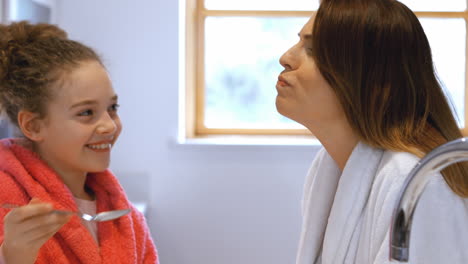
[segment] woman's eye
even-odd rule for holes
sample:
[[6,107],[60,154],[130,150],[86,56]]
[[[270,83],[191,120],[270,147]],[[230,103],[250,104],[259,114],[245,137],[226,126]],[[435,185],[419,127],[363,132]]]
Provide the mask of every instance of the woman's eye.
[[116,104],[111,105],[109,109],[111,111],[116,112],[120,106],[120,105],[116,103]]
[[306,51],[306,52],[311,53],[313,52],[313,47],[311,41],[312,40],[308,40],[304,43],[304,47]]
[[81,116],[90,116],[94,113],[93,112],[92,110],[86,110],[84,111],[79,113],[78,115]]

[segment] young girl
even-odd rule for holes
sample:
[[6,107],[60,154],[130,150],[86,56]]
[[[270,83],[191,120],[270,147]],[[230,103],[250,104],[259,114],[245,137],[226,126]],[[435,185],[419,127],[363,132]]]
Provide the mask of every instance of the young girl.
[[[317,155],[308,174],[304,188],[303,207],[303,224],[296,264],[380,264],[389,263],[389,233],[392,214],[405,179],[421,157],[440,145],[462,136],[447,101],[434,73],[430,47],[424,32],[417,18],[406,6],[395,0],[322,0],[317,12],[302,29],[299,42],[281,57],[280,62],[284,68],[278,79],[276,106],[280,113],[306,126],[320,141],[324,147]],[[443,170],[441,174],[433,175],[421,197],[415,211],[412,226],[409,262],[415,264],[468,264],[468,172],[466,164],[457,164]]]
[[[0,141],[0,204],[12,204],[20,206],[14,209],[0,209],[0,262],[8,264],[49,263],[85,263],[89,264],[104,263],[158,263],[157,253],[143,216],[129,202],[117,180],[108,169],[111,149],[120,134],[122,126],[117,112],[118,100],[102,62],[93,50],[75,41],[67,39],[65,32],[55,26],[43,24],[35,25],[21,22],[0,27],[0,105],[11,121],[23,133],[21,138],[4,139]],[[102,222],[86,222],[75,216],[55,213],[51,210],[79,211],[89,213],[131,208],[131,213],[114,220]]]

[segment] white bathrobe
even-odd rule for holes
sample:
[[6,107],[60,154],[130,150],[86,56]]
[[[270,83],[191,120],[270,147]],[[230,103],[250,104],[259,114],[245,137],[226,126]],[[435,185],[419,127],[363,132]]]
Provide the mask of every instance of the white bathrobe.
[[[409,153],[386,151],[370,147],[360,142],[353,151],[342,173],[334,161],[324,149],[320,150],[312,164],[305,183],[302,208],[303,216],[303,223],[296,264],[374,264],[397,263],[389,261],[389,232],[392,215],[396,201],[406,177],[420,159]],[[428,183],[416,207],[410,236],[410,247],[409,264],[468,264],[468,199],[463,199],[453,193],[440,174],[434,174]]]

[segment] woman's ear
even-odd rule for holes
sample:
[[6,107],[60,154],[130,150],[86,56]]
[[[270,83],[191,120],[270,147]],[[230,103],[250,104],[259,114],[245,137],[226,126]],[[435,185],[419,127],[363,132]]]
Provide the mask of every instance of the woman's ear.
[[41,121],[43,121],[39,118],[39,114],[30,112],[25,110],[21,110],[18,114],[18,124],[19,128],[23,134],[24,136],[33,141],[38,142],[43,140],[42,134],[41,131]]

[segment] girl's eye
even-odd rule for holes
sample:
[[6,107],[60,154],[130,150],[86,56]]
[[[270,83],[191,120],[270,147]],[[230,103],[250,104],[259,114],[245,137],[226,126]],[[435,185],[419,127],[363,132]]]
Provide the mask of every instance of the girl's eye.
[[81,112],[77,115],[82,116],[91,116],[93,113],[93,111],[89,109],[87,110],[86,110],[82,112]]
[[109,111],[117,112],[117,111],[120,106],[120,105],[116,103],[112,105],[111,105],[109,109]]

